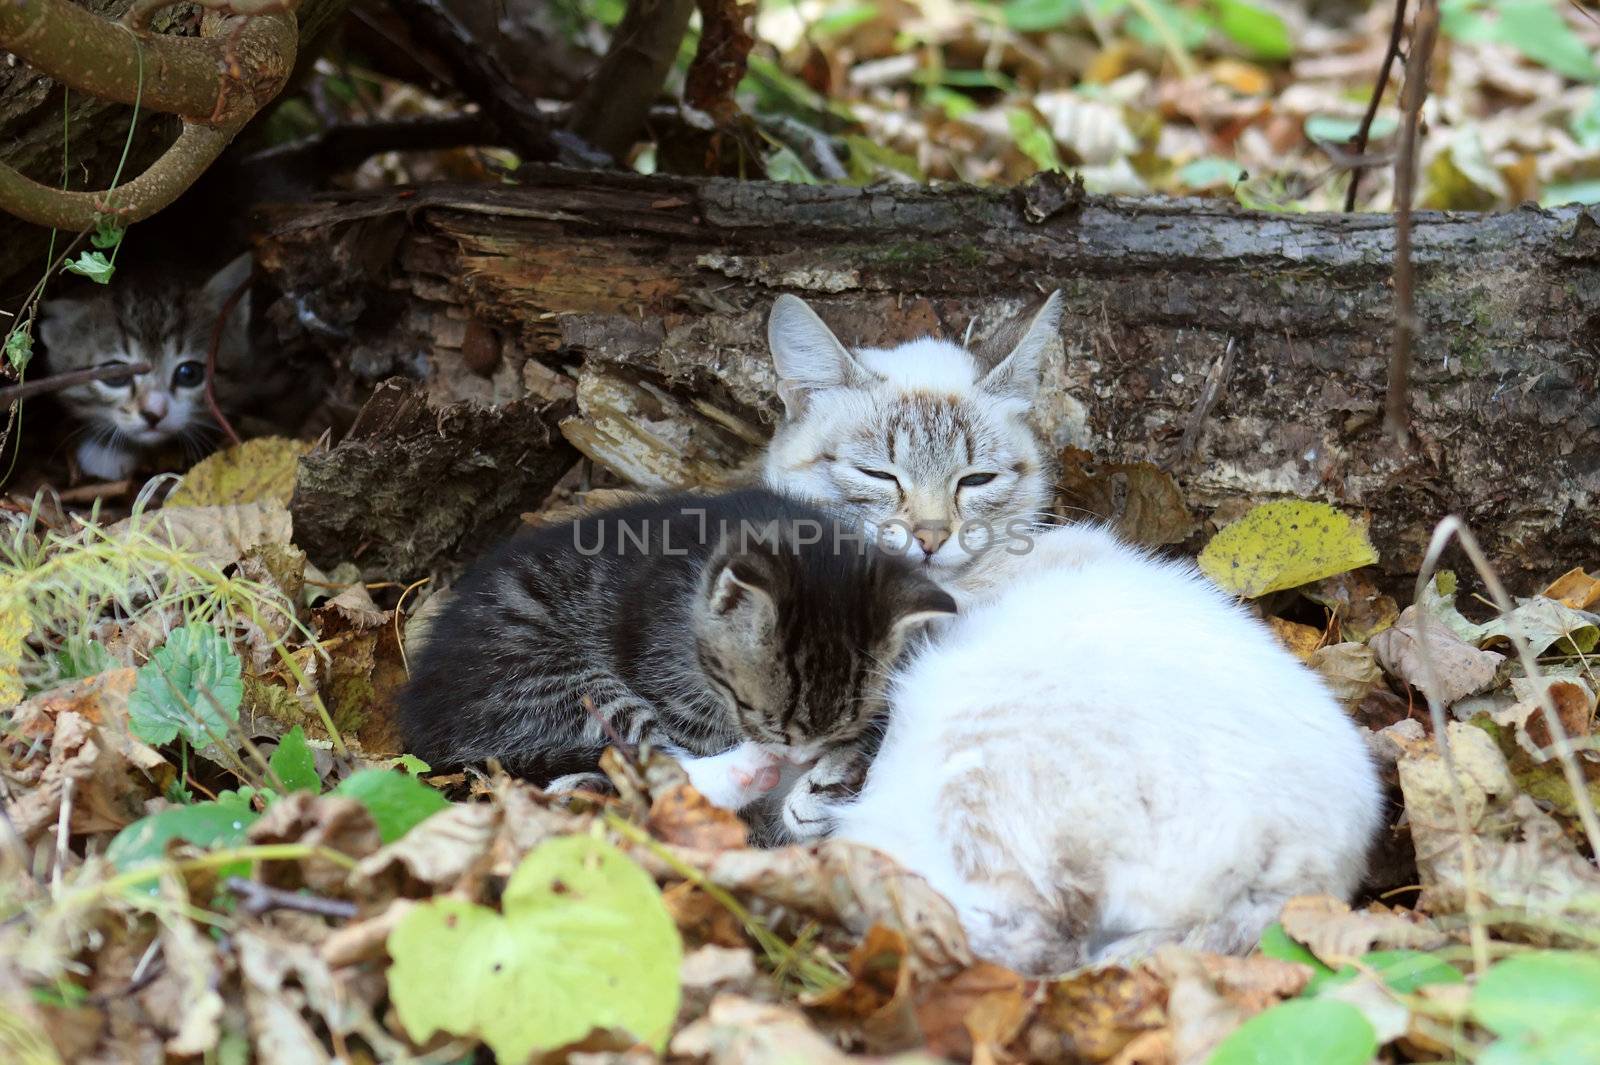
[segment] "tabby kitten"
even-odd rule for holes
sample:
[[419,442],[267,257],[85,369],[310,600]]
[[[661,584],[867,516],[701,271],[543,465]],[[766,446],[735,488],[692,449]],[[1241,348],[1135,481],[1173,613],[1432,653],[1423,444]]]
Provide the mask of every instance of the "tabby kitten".
[[807,776],[832,772],[829,751],[860,736],[881,706],[883,673],[924,623],[955,612],[952,599],[912,565],[874,549],[837,518],[762,488],[712,497],[681,495],[639,503],[524,532],[471,569],[434,625],[400,700],[399,719],[408,748],[437,767],[498,759],[509,769],[555,790],[574,787],[595,776],[599,757],[614,735],[635,744],[646,739],[683,759],[693,781],[714,801],[737,809],[777,784],[781,762],[814,763]]
[[[86,383],[57,393],[61,404],[84,425],[84,436],[76,449],[77,466],[88,477],[110,480],[125,478],[135,469],[142,453],[176,440],[192,446],[215,428],[205,398],[206,362],[212,334],[226,299],[251,275],[251,257],[245,253],[210,277],[187,280],[170,275],[131,275],[91,294],[50,300],[41,305],[40,335],[50,373],[59,373],[108,365],[148,362],[151,370]],[[229,314],[218,349],[219,376],[248,357],[250,305],[248,292]]]
[[1026,417],[1039,389],[1041,356],[1057,332],[1062,297],[1055,292],[1035,314],[1011,352],[988,369],[960,345],[929,337],[890,348],[848,350],[803,300],[782,294],[773,307],[767,331],[787,415],[770,445],[763,476],[769,486],[851,511],[874,528],[883,547],[907,554],[958,592],[978,583],[981,558],[995,556],[1047,510],[1052,500],[1050,466]]

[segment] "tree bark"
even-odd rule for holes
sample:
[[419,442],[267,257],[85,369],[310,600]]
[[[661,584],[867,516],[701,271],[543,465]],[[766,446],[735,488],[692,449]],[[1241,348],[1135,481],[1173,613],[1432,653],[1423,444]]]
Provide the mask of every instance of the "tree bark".
[[1013,190],[829,187],[587,174],[540,168],[515,187],[432,188],[273,208],[259,252],[296,309],[279,320],[312,321],[348,361],[399,369],[426,353],[435,401],[577,400],[565,436],[589,457],[646,487],[725,482],[747,471],[777,414],[764,320],[777,292],[807,297],[847,344],[880,346],[931,332],[959,339],[971,326],[974,348],[1003,341],[1001,324],[1056,287],[1067,295],[1061,346],[1050,353],[1036,422],[1063,455],[1069,504],[1086,502],[1150,540],[1190,546],[1251,503],[1281,497],[1320,499],[1369,515],[1388,572],[1414,573],[1436,520],[1457,511],[1479,532],[1508,581],[1520,588],[1600,557],[1600,524],[1592,516],[1600,485],[1600,210],[1526,208],[1498,215],[1419,213],[1413,218],[1419,331],[1412,376],[1414,450],[1402,453],[1381,428],[1392,323],[1393,222],[1385,215],[1265,215],[1214,202],[1143,202],[1089,198],[1055,177]]

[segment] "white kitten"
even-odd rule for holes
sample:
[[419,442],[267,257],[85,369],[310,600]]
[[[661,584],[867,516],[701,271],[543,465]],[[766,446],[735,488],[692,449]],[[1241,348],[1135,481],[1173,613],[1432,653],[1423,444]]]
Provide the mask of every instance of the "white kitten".
[[954,903],[977,953],[1025,972],[1053,974],[1092,960],[1131,956],[1166,941],[1218,952],[1246,950],[1294,894],[1323,893],[1348,898],[1360,883],[1382,810],[1379,786],[1362,736],[1316,679],[1262,626],[1187,563],[1157,561],[1095,527],[1080,525],[1041,531],[1032,554],[1012,560],[1010,578],[995,597],[959,615],[895,677],[886,736],[857,802],[813,809],[812,835],[832,818],[837,836],[876,847],[925,877]]
[[888,349],[847,350],[805,302],[788,294],[777,298],[767,330],[787,415],[772,441],[764,466],[764,480],[771,487],[857,514],[883,545],[923,561],[943,583],[959,587],[997,555],[1051,504],[1050,466],[1026,417],[1039,387],[1041,354],[1056,336],[1061,300],[1057,292],[1037,312],[1012,351],[990,369],[957,344],[927,337]]

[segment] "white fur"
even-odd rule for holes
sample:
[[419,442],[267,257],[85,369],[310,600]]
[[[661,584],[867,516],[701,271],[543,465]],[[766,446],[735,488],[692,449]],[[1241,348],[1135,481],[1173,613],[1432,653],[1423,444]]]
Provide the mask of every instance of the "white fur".
[[1349,897],[1363,878],[1367,850],[1381,818],[1381,793],[1363,738],[1314,675],[1285,651],[1268,631],[1188,564],[1155,560],[1092,526],[1077,525],[1041,532],[1031,553],[1008,560],[1009,578],[989,600],[969,607],[895,677],[887,735],[858,801],[834,809],[837,836],[878,848],[924,876],[956,906],[977,953],[1033,973],[1057,971],[1086,961],[1134,954],[1167,940],[1216,951],[1248,950],[1288,897],[1313,892]]

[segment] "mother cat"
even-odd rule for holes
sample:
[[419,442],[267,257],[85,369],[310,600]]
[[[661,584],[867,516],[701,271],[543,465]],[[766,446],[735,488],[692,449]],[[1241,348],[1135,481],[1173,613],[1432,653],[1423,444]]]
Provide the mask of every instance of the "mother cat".
[[785,825],[800,839],[830,834],[880,849],[925,878],[954,904],[976,952],[1021,971],[1049,975],[1092,960],[1128,957],[1169,941],[1213,951],[1247,951],[1293,895],[1325,893],[1349,898],[1359,885],[1382,813],[1382,796],[1364,739],[1315,676],[1284,650],[1269,631],[1186,562],[1158,561],[1089,523],[1052,529],[1009,528],[1005,548],[982,553],[987,537],[958,537],[962,527],[1030,518],[1049,502],[1041,448],[1023,419],[1038,390],[1040,354],[1055,330],[1060,297],[1052,295],[1008,356],[987,371],[955,344],[927,338],[887,350],[848,351],[803,302],[780,297],[768,330],[789,416],[765,465],[768,483],[848,507],[879,528],[944,522],[943,529],[913,531],[926,566],[969,599],[933,642],[890,671],[887,728],[859,794],[799,785],[785,802]]

